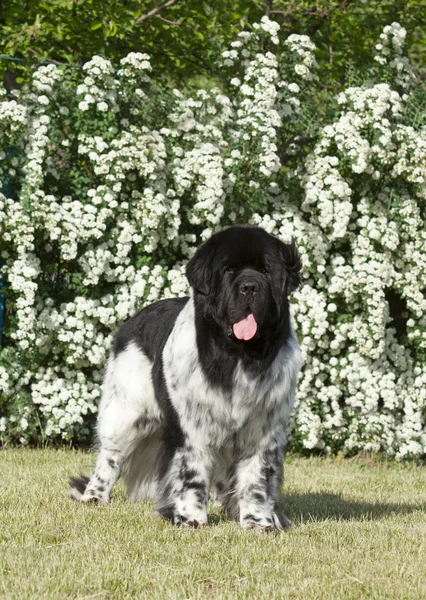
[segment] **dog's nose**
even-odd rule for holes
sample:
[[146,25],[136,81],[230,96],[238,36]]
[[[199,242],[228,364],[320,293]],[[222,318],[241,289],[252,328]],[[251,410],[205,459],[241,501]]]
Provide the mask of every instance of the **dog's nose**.
[[241,282],[239,288],[239,292],[244,295],[253,295],[259,291],[259,287],[257,283],[254,281],[250,280],[246,280]]

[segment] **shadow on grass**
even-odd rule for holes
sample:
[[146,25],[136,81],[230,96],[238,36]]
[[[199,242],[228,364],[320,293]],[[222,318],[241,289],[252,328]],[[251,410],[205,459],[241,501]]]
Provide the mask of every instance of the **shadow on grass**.
[[280,500],[280,505],[295,526],[310,521],[318,522],[330,520],[344,521],[353,520],[379,520],[394,515],[402,515],[425,510],[426,504],[415,504],[371,502],[367,502],[345,499],[338,494],[323,492],[316,493],[292,493],[284,495]]
[[[326,492],[318,492],[314,493],[291,493],[283,495],[280,499],[279,504],[281,509],[291,520],[294,527],[309,522],[340,521],[370,521],[379,520],[394,515],[404,515],[416,512],[426,512],[426,503],[420,504],[391,503],[358,501],[344,498],[340,495]],[[209,526],[218,526],[231,520],[225,512],[216,507],[209,510],[208,520]]]

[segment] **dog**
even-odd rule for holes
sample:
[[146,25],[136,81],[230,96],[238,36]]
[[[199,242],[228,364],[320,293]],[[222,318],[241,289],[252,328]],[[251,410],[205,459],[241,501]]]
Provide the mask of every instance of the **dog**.
[[267,531],[286,528],[291,523],[278,507],[278,498],[282,483],[282,464],[288,418],[293,405],[297,378],[301,360],[299,347],[290,322],[289,296],[300,283],[301,260],[294,242],[285,244],[259,227],[232,226],[215,234],[198,249],[187,265],[186,274],[193,291],[191,297],[161,300],[143,309],[121,326],[105,374],[97,424],[98,452],[94,471],[91,477],[71,478],[69,496],[80,502],[108,502],[111,490],[120,475],[124,476],[130,500],[152,499],[158,513],[176,525],[194,527],[207,524],[207,506],[211,489],[228,514],[245,528],[258,528]]

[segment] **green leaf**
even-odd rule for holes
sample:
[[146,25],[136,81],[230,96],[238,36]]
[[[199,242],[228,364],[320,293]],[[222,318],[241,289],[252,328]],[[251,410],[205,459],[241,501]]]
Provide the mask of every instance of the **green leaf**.
[[108,36],[114,37],[116,35],[117,31],[117,26],[115,22],[113,21],[112,21],[109,23]]
[[99,29],[101,26],[102,28],[102,22],[94,22],[93,24],[92,22],[91,29],[93,31]]

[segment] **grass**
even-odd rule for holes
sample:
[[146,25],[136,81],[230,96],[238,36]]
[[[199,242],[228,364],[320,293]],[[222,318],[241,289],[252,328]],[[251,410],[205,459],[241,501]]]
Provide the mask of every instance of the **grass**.
[[155,517],[149,503],[128,503],[122,486],[117,486],[110,506],[82,506],[71,502],[65,493],[68,476],[89,471],[91,456],[82,452],[43,450],[5,450],[0,453],[0,598],[99,599],[141,598],[157,599],[233,598],[268,599],[346,599],[373,598],[426,599],[426,477],[424,468],[380,461],[325,459],[288,459],[285,470],[286,481],[282,503],[295,526],[288,532],[268,535],[242,530],[216,510],[209,510],[210,527],[196,530],[177,529]]

